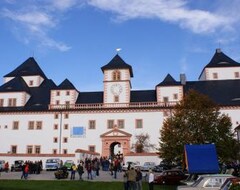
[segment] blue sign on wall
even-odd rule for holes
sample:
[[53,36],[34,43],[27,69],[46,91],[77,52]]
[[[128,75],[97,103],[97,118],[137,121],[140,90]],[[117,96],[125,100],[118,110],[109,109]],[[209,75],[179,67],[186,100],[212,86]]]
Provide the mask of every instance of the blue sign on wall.
[[72,127],[71,133],[71,137],[85,137],[86,132],[85,127],[81,126],[76,126]]

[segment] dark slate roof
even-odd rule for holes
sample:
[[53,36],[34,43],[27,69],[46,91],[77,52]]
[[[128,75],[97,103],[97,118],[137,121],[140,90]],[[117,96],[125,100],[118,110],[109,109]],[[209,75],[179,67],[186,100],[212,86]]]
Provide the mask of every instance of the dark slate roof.
[[177,86],[181,85],[181,83],[176,81],[169,73],[162,82],[157,85],[158,86]]
[[117,69],[129,69],[131,77],[133,77],[133,71],[131,65],[128,64],[117,54],[109,63],[102,67],[101,66],[102,71],[106,70]]
[[216,103],[221,106],[233,106],[240,105],[240,80],[215,80],[213,81],[201,81],[187,82],[184,88],[185,93],[189,91],[191,89],[193,89],[201,93],[206,95]]
[[84,104],[99,103],[103,103],[103,93],[102,91],[100,92],[80,92],[77,99],[76,103],[79,104]]
[[156,102],[156,91],[154,90],[141,90],[137,91],[131,91],[130,102]]
[[45,79],[47,78],[44,73],[39,66],[33,57],[31,57],[29,58],[19,66],[11,72],[4,76],[5,77],[9,77],[26,76],[39,75]]
[[206,68],[225,67],[240,67],[240,64],[229,57],[222,52],[221,49],[216,49],[216,51],[210,62],[205,66],[200,75],[200,77],[205,69]]
[[5,83],[1,86],[0,87],[0,92],[24,92],[22,91],[29,93],[29,88],[26,83],[22,78],[23,77],[17,77]]
[[67,79],[65,79],[57,88],[57,89],[66,90],[74,90],[72,89],[76,90],[75,86]]

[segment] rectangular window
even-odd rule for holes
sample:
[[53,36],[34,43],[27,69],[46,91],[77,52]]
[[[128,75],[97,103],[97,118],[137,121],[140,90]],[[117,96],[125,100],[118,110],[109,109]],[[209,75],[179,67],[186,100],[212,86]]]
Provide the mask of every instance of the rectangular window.
[[69,114],[67,112],[65,115],[64,113],[64,118],[67,119],[69,118]]
[[29,86],[33,86],[33,80],[30,80],[29,82]]
[[114,126],[114,120],[108,120],[107,123],[108,129],[112,129]]
[[96,121],[94,120],[89,120],[89,129],[96,129]]
[[37,121],[36,124],[36,128],[37,130],[41,130],[42,128],[42,121]]
[[118,128],[122,128],[120,129],[124,128],[124,124],[125,124],[124,120],[119,120],[117,121],[118,125]]
[[165,103],[169,101],[168,97],[163,97],[163,100]]
[[57,154],[57,149],[53,149],[52,153],[53,151],[53,154]]
[[120,96],[116,95],[114,97],[114,102],[119,102],[119,97]]
[[239,72],[235,72],[235,74],[234,72],[235,78],[240,78],[240,76]]
[[58,130],[58,124],[54,124],[54,130]]
[[17,152],[17,145],[12,145],[11,148],[11,153],[16,154]]
[[58,99],[56,102],[56,105],[59,105],[60,103],[60,101]]
[[178,94],[173,94],[173,99],[176,100],[178,99]]
[[68,138],[66,137],[63,138],[63,143],[68,143]]
[[29,121],[28,124],[28,128],[29,130],[33,130],[34,128],[34,121]]
[[213,79],[218,79],[218,73],[213,73]]
[[18,130],[19,128],[19,122],[17,121],[13,121],[13,130]]
[[70,95],[70,91],[66,91],[66,96],[69,96]]
[[53,140],[54,143],[57,143],[58,142],[58,138],[56,137],[54,137]]
[[54,114],[54,118],[57,119],[58,119],[58,114]]
[[141,119],[136,119],[135,123],[135,127],[138,128],[143,128],[143,120]]
[[33,146],[32,145],[28,145],[27,148],[27,154],[32,154],[33,152]]
[[67,130],[68,130],[69,126],[68,124],[64,124],[64,129]]
[[4,99],[0,99],[0,107],[3,107],[4,103]]
[[70,107],[70,101],[67,101],[65,102],[66,108],[67,109],[71,108]]
[[56,94],[56,96],[60,96],[60,91],[57,91]]
[[68,154],[68,153],[67,149],[63,149],[63,154]]
[[35,146],[35,152],[36,154],[40,154],[41,152],[41,147],[42,146],[39,145]]
[[8,100],[8,105],[9,107],[13,107],[16,106],[16,98],[11,98],[9,99]]
[[94,145],[90,145],[89,148],[90,153],[91,152],[95,152],[95,146]]

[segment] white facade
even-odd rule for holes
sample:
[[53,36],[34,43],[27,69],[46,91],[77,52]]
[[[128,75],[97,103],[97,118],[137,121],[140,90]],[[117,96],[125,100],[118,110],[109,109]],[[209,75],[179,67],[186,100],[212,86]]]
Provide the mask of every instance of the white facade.
[[[103,156],[109,156],[112,145],[118,145],[114,152],[119,151],[126,155],[131,152],[131,147],[136,141],[136,135],[143,134],[149,134],[152,145],[153,143],[157,149],[159,145],[160,130],[163,124],[165,118],[170,116],[172,107],[184,97],[184,87],[189,83],[174,85],[159,85],[155,87],[155,90],[131,92],[131,68],[123,64],[124,67],[118,66],[117,68],[109,67],[103,69],[104,86],[102,94],[102,100],[98,101],[101,94],[96,92],[85,95],[91,99],[94,94],[98,94],[92,102],[81,99],[84,95],[76,89],[55,87],[49,90],[49,102],[46,106],[47,108],[36,109],[36,107],[24,108],[34,97],[33,93],[14,91],[14,87],[8,91],[9,87],[3,88],[4,86],[0,87],[0,101],[1,105],[0,120],[0,158],[11,161],[19,159],[30,160],[45,160],[51,157],[60,157],[64,160],[71,159],[78,161],[83,154],[79,150],[89,151],[92,155]],[[217,68],[205,69],[200,80],[212,81],[216,79],[209,77],[214,72],[218,73],[218,80],[222,79],[229,80],[239,80],[233,77],[234,73],[240,71],[240,65],[239,68],[235,67],[225,68]],[[236,103],[229,105],[225,105],[221,106],[221,112],[230,116],[233,124],[233,129],[240,121],[240,105],[236,96]],[[24,76],[22,77],[30,89],[39,86],[48,79],[40,76]],[[15,79],[11,75],[6,77],[4,84],[6,85]],[[9,107],[9,99],[15,99],[15,104]],[[36,99],[32,104],[40,106],[42,103]],[[156,148],[150,151],[156,153]]]

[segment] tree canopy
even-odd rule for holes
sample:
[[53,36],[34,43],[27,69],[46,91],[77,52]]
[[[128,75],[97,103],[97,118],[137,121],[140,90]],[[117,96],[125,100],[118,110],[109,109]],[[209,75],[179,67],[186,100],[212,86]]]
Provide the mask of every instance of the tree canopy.
[[174,161],[183,159],[184,147],[185,144],[198,144],[215,143],[217,150],[218,155],[220,160],[223,161],[236,160],[239,150],[239,143],[234,139],[234,135],[231,129],[232,125],[230,118],[226,115],[220,113],[217,105],[208,97],[193,90],[190,90],[179,104],[178,104],[173,108],[172,115],[165,120],[162,128],[160,131],[160,146],[159,151],[160,157],[168,161]]

